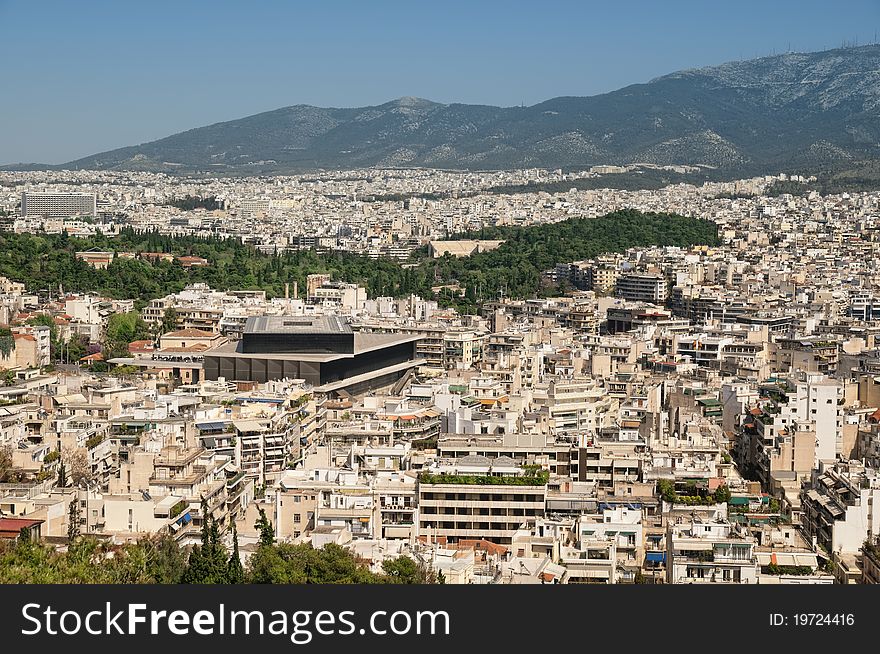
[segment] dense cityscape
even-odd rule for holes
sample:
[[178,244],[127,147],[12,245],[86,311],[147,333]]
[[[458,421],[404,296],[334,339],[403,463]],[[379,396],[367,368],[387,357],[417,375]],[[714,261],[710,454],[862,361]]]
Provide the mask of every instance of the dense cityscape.
[[[675,183],[647,190],[624,190],[614,180],[655,172],[663,167],[600,165],[578,172],[538,169],[477,172],[382,168],[278,176],[213,177],[114,171],[0,171],[0,271],[0,539],[0,581],[207,582],[371,581],[462,584],[859,584],[880,582],[880,326],[880,277],[875,248],[880,218],[880,192],[818,193],[813,175],[776,174],[725,182]],[[535,275],[498,271],[526,247]],[[133,573],[140,555],[154,563],[148,576]],[[694,172],[694,167],[669,166],[669,176]],[[145,282],[114,281],[136,270]]]

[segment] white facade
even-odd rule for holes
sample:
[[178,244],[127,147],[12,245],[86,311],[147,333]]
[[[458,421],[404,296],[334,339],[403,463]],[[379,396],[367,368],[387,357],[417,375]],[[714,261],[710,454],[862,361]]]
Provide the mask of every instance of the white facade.
[[21,201],[21,216],[47,216],[51,218],[65,218],[76,215],[87,215],[92,216],[96,214],[97,197],[95,193],[28,192],[22,192]]

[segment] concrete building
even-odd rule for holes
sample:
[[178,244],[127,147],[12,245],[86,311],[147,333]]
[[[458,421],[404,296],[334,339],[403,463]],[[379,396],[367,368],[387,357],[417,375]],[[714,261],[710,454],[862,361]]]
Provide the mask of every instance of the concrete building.
[[[526,477],[523,469],[508,457],[489,458],[470,454],[421,477],[418,484],[419,510],[419,535],[452,543],[465,539],[482,539],[501,544],[510,544],[515,533],[523,523],[544,516],[548,478],[537,475]],[[510,483],[475,484],[467,483],[467,479],[482,476],[512,478]]]
[[707,519],[696,514],[692,520],[669,524],[666,537],[667,547],[667,583],[686,584],[718,583],[729,584],[757,584],[758,565],[753,538],[736,524],[728,522],[724,517],[717,515]]
[[54,218],[67,218],[73,216],[95,216],[97,212],[97,197],[95,193],[73,193],[24,191],[21,195],[21,217],[28,217],[32,216]]
[[837,462],[830,465],[820,462],[818,469],[814,470],[810,485],[802,491],[801,498],[803,528],[808,538],[812,539],[828,553],[847,555],[858,553],[867,539],[875,539],[880,533],[880,481],[875,470],[856,463]]
[[626,273],[619,276],[615,283],[615,295],[624,299],[663,305],[667,299],[668,291],[666,279],[662,276],[647,274]]
[[263,316],[248,318],[241,341],[229,343],[205,352],[203,366],[205,379],[215,380],[221,377],[229,380],[262,382],[283,379],[302,379],[328,394],[342,388],[353,395],[369,389],[392,385],[409,370],[422,362],[415,355],[415,345],[420,336],[353,332],[349,323],[341,318],[281,317]]

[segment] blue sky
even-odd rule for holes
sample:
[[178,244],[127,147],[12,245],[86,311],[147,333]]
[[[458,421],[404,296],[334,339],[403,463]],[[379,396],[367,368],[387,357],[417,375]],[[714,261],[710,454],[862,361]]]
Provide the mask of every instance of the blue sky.
[[437,101],[504,105],[533,104],[559,95],[594,95],[681,69],[783,52],[829,49],[847,42],[872,43],[880,27],[880,0],[786,0],[559,2],[425,0],[352,2],[150,0],[146,2],[0,0],[0,163],[29,162],[59,163],[108,149],[145,142],[187,129],[298,103],[326,106],[364,106],[411,94]]

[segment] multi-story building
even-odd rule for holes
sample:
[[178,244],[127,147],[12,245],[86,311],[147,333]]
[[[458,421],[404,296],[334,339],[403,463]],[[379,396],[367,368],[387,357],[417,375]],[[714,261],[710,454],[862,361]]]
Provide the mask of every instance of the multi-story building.
[[73,216],[95,216],[97,212],[97,195],[93,193],[74,193],[24,191],[21,195],[21,217],[32,217],[65,218]]
[[687,584],[702,583],[751,584],[757,583],[758,567],[754,539],[736,523],[730,523],[721,514],[708,519],[695,515],[692,520],[679,523],[670,523],[667,528],[666,541],[667,546],[666,559],[667,583]]
[[444,353],[444,368],[449,369],[469,369],[482,361],[484,344],[486,340],[486,335],[467,330],[451,330],[443,333]]
[[[510,544],[514,534],[523,523],[544,515],[548,479],[547,475],[529,473],[507,457],[488,458],[472,454],[426,473],[419,478],[419,534],[435,541],[439,540],[452,543],[462,540],[482,539],[501,544]],[[476,479],[489,477],[503,480],[490,483],[478,483]]]
[[615,294],[619,297],[629,300],[638,301],[662,305],[666,302],[668,291],[667,279],[661,275],[628,273],[619,276],[615,283]]
[[880,478],[875,470],[856,463],[835,462],[829,465],[820,461],[818,469],[814,470],[810,484],[802,491],[801,498],[803,528],[808,538],[812,539],[829,554],[857,554],[867,539],[876,539],[880,532]]

